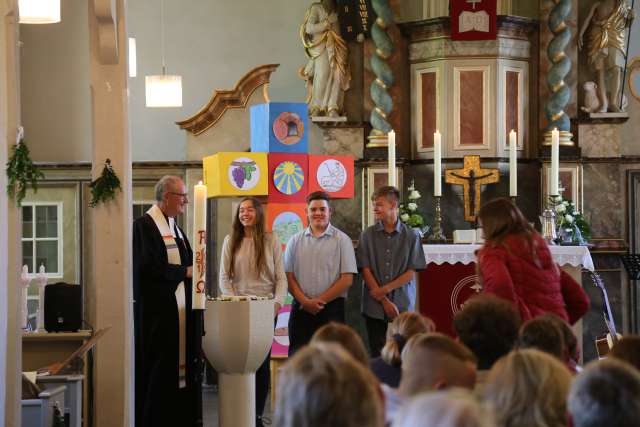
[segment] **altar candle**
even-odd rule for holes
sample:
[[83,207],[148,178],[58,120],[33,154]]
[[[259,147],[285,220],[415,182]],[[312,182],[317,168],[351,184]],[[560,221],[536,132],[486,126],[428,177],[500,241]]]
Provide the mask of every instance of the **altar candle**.
[[397,186],[396,167],[396,162],[395,131],[391,130],[388,134],[388,186]]
[[21,287],[21,296],[20,317],[19,321],[22,329],[27,329],[28,321],[28,308],[27,304],[28,300],[28,290],[31,279],[29,276],[28,266],[23,264],[22,272],[20,277]]
[[47,284],[47,278],[44,265],[40,265],[38,274],[36,276],[36,281],[38,288],[39,306],[37,316],[37,331],[45,331],[44,320],[44,303],[45,287]]
[[509,136],[509,155],[510,189],[510,197],[517,197],[517,135],[515,131],[511,129]]
[[441,149],[441,135],[438,129],[434,134],[434,197],[442,197],[441,180]]
[[205,309],[206,299],[206,221],[207,188],[201,181],[194,187],[194,200],[193,204],[194,208],[193,237],[193,267],[192,306],[194,310],[201,310]]
[[551,196],[555,196],[559,195],[558,191],[559,173],[559,133],[556,127],[552,130],[551,151],[551,166],[550,171],[549,194]]

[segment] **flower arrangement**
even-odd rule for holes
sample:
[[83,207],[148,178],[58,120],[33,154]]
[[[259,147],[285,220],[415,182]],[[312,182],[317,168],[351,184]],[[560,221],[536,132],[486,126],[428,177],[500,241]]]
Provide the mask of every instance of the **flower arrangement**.
[[556,214],[556,227],[561,241],[565,243],[569,243],[586,244],[591,236],[591,232],[590,225],[579,211],[573,202],[569,200],[565,200],[560,196],[550,196],[550,202],[554,209]]
[[407,198],[409,202],[405,203],[400,203],[399,207],[400,219],[401,221],[411,227],[423,229],[424,224],[424,220],[421,214],[417,213],[418,207],[418,201],[421,197],[420,193],[415,188],[414,180],[412,180],[411,185],[407,189],[409,193]]

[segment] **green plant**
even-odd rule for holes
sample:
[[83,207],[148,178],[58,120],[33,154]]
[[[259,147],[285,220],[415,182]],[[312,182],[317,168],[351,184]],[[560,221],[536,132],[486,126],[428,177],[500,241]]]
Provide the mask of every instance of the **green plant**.
[[89,204],[90,207],[96,207],[100,202],[105,203],[116,198],[116,191],[122,191],[120,181],[113,168],[110,159],[106,159],[104,167],[100,176],[90,183],[91,195],[91,200]]
[[22,201],[26,195],[26,190],[30,184],[35,193],[37,190],[37,181],[44,178],[44,174],[35,166],[30,157],[29,149],[23,139],[20,139],[18,143],[13,146],[11,156],[7,164],[6,173],[8,178],[7,191],[7,195],[14,200],[17,206],[20,207]]
[[550,202],[554,209],[556,214],[556,227],[560,233],[569,236],[572,242],[580,243],[584,243],[591,238],[591,229],[589,224],[571,200],[565,200],[560,196],[550,196]]
[[412,180],[411,185],[407,189],[409,193],[407,198],[409,202],[405,203],[401,203],[399,207],[400,219],[401,221],[411,227],[423,228],[424,224],[424,220],[422,216],[418,211],[418,201],[421,197],[420,193],[415,188],[414,180]]

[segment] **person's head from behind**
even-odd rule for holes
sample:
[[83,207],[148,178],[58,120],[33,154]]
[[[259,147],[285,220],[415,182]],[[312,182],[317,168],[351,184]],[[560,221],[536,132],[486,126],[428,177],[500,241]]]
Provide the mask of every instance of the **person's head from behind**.
[[519,335],[517,346],[520,349],[534,348],[545,352],[557,358],[562,361],[566,361],[565,354],[566,354],[564,340],[562,331],[555,322],[547,317],[537,317],[526,322],[521,328]]
[[494,425],[491,413],[481,406],[469,391],[459,388],[443,391],[422,393],[414,397],[405,405],[393,423],[393,427],[421,427],[425,426],[434,427],[493,427]]
[[316,191],[308,195],[306,199],[307,205],[307,214],[310,226],[315,230],[325,230],[329,224],[332,212],[329,204],[330,198],[326,192],[322,191]]
[[608,358],[604,360],[592,362],[576,377],[571,387],[568,402],[568,410],[574,427],[599,427],[604,426],[619,427],[636,426],[640,424],[640,373],[628,363],[612,358]]
[[183,181],[180,177],[171,175],[165,175],[155,184],[155,197],[157,205],[167,217],[175,218],[179,214],[184,213],[185,208],[188,203],[188,195],[186,187]]
[[565,361],[578,363],[580,359],[580,350],[577,339],[570,325],[564,320],[558,316],[552,313],[548,313],[538,317],[546,319],[553,323],[559,328],[562,333],[564,348],[564,355]]
[[449,337],[438,333],[415,334],[407,343],[402,352],[402,374],[399,389],[401,395],[409,397],[425,391],[439,390],[451,387],[459,387],[473,389],[476,381],[476,360],[471,351],[461,344]]
[[615,343],[609,355],[614,358],[625,361],[629,363],[636,368],[640,370],[640,336],[636,335],[628,335],[623,337]]
[[534,230],[531,226],[520,210],[507,198],[498,198],[485,203],[480,209],[478,213],[478,219],[483,231],[483,235],[486,242],[490,244],[500,244],[508,235],[517,234],[529,234]]
[[482,294],[468,300],[461,311],[455,315],[453,322],[454,329],[460,340],[464,344],[472,351],[478,360],[478,368],[484,370],[488,369],[500,358],[512,350],[516,342],[520,325],[520,316],[512,304],[505,300],[490,294]]
[[355,360],[339,345],[331,343],[313,343],[301,349],[286,363],[279,378],[274,424],[280,427],[320,427],[331,426],[354,427],[382,427],[384,420],[382,406],[382,400],[376,380],[372,373],[360,363]]
[[315,332],[310,343],[317,343],[326,342],[338,344],[350,354],[354,359],[363,364],[363,366],[368,366],[369,362],[368,355],[361,337],[356,333],[354,329],[344,324],[335,322],[330,322],[319,329]]
[[431,332],[435,332],[435,325],[432,320],[416,312],[408,311],[400,314],[390,323],[387,329],[387,339],[385,344],[381,351],[381,357],[388,365],[401,365],[401,353],[407,342],[410,338],[417,334]]
[[376,190],[372,195],[371,199],[373,206],[373,211],[376,221],[384,221],[397,220],[400,196],[398,189],[392,186],[383,186]]
[[483,399],[490,409],[494,411],[497,425],[506,427],[533,426],[547,426],[552,427],[566,426],[566,402],[572,377],[571,373],[561,361],[546,353],[535,349],[526,349],[513,351],[496,362],[490,372],[483,390]]
[[240,202],[236,209],[232,225],[232,232],[230,242],[230,250],[229,265],[227,265],[227,270],[230,278],[234,278],[236,255],[242,244],[244,237],[251,237],[253,244],[255,256],[252,263],[256,268],[256,272],[263,272],[266,268],[266,261],[264,240],[265,236],[265,220],[264,209],[260,201],[254,197],[245,197]]

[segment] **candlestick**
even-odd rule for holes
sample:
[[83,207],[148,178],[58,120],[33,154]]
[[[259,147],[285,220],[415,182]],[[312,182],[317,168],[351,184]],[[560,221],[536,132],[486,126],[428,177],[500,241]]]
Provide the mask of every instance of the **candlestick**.
[[45,330],[44,323],[44,299],[45,287],[47,284],[47,279],[44,265],[40,265],[38,274],[36,276],[36,282],[38,286],[39,303],[38,307],[37,324],[37,330],[41,331]]
[[21,297],[20,324],[22,329],[27,329],[28,323],[28,307],[27,303],[28,299],[28,290],[31,279],[29,276],[28,266],[23,264],[22,272],[20,277],[21,289]]
[[435,216],[434,221],[433,232],[427,239],[429,243],[433,243],[446,244],[446,236],[445,236],[441,226],[442,217],[441,216],[440,196],[435,196]]
[[388,134],[388,186],[397,186],[396,168],[395,131],[391,130]]
[[442,171],[441,164],[441,149],[441,135],[438,129],[434,134],[434,197],[442,197],[441,180],[441,175]]
[[207,187],[200,182],[194,188],[194,200],[193,204],[194,208],[193,237],[193,268],[192,272],[193,276],[192,280],[193,284],[192,289],[192,308],[195,310],[204,310],[206,302],[206,217]]
[[510,191],[510,195],[512,198],[517,196],[517,135],[515,131],[511,130],[509,137],[510,142],[509,149],[509,153]]
[[558,190],[559,174],[559,132],[555,127],[552,132],[551,153],[551,157],[550,180],[548,189],[549,191],[549,196],[558,196],[559,194]]

